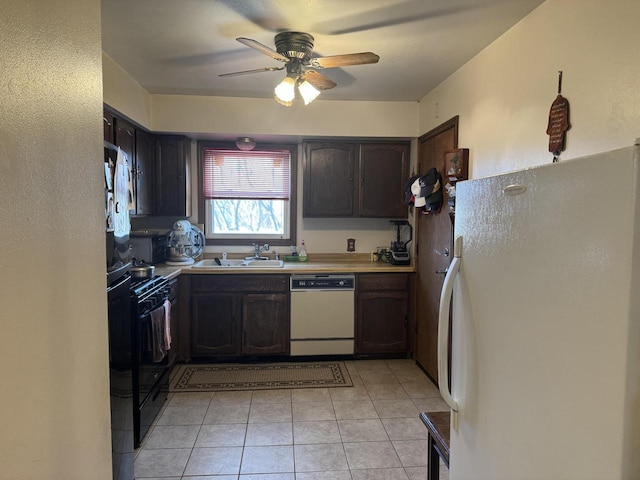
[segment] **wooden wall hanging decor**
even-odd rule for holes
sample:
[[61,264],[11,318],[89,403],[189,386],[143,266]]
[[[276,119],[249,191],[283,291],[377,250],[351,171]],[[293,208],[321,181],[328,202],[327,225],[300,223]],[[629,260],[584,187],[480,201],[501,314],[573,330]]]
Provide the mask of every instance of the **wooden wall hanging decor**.
[[548,124],[546,132],[549,136],[549,150],[553,155],[553,163],[557,162],[560,154],[565,148],[566,132],[571,126],[569,122],[569,101],[561,95],[562,81],[562,71],[559,71],[558,90],[558,94],[551,106],[549,114]]

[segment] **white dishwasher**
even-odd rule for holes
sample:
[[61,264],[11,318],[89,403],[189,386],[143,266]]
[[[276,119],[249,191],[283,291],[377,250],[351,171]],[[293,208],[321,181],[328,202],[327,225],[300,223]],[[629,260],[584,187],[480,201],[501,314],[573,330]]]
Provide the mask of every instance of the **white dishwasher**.
[[290,284],[291,290],[291,337],[290,356],[354,354],[355,307],[354,305],[355,275],[328,274],[324,275],[292,275]]

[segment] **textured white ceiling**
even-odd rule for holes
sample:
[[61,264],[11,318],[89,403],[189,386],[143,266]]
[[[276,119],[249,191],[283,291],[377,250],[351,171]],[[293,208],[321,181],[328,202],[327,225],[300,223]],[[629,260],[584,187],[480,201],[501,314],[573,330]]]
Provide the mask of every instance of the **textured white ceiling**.
[[543,0],[102,0],[102,39],[104,52],[151,93],[163,93],[266,98],[273,96],[273,88],[286,74],[282,71],[219,78],[218,74],[283,65],[269,57],[236,41],[235,37],[248,37],[275,49],[274,37],[277,32],[288,30],[310,33],[315,39],[314,57],[371,51],[380,56],[380,63],[322,70],[323,74],[339,85],[322,93],[323,100],[417,101],[540,4]]

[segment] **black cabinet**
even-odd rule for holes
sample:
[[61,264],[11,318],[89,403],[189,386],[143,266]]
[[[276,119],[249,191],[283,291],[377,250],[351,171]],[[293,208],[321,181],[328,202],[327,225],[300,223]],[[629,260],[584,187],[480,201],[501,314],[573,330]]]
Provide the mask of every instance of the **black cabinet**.
[[398,218],[407,216],[407,208],[404,202],[404,184],[408,175],[410,144],[406,142],[394,143],[364,143],[335,141],[335,142],[304,142],[303,183],[303,216],[308,217],[367,217]]

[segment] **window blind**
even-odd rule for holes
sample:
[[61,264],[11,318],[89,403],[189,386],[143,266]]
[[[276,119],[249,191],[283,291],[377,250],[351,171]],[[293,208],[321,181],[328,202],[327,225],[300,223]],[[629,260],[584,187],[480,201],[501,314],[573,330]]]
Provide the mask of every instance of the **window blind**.
[[283,199],[288,200],[290,196],[290,151],[241,151],[204,148],[203,153],[204,164],[203,169],[204,195],[206,199]]

